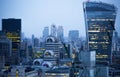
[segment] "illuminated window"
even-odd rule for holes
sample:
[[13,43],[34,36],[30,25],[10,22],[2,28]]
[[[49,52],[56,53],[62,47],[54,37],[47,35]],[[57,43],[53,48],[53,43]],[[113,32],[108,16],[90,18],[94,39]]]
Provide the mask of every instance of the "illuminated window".
[[110,19],[110,21],[114,21],[114,19]]
[[95,19],[91,19],[89,20],[88,18],[88,21],[114,21],[114,19],[105,19],[101,18],[97,18]]
[[98,30],[88,30],[88,32],[101,32]]
[[98,36],[93,36],[93,34],[90,38],[91,40],[95,40],[98,39]]
[[95,19],[91,19],[91,21],[95,21]]
[[98,45],[94,45],[94,49],[98,49]]
[[103,49],[107,49],[107,45],[102,45]]
[[19,70],[17,68],[16,73],[16,77],[19,77]]
[[100,55],[96,55],[96,58],[108,58],[108,55],[102,55],[98,54]]
[[51,55],[51,53],[50,52],[47,52],[46,51],[45,56],[50,57]]
[[89,42],[89,44],[97,44],[99,42]]

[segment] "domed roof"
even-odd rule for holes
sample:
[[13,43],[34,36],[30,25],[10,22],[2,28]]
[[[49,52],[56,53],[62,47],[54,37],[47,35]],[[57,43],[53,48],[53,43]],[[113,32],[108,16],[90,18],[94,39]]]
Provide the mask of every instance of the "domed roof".
[[46,50],[44,54],[45,57],[52,57],[54,54],[53,50]]
[[43,61],[43,59],[36,59],[33,61],[33,65],[41,65],[41,64]]
[[52,63],[47,61],[46,61],[42,63],[42,66],[44,66],[48,68],[52,67]]
[[54,43],[58,42],[58,39],[57,38],[53,36],[50,36],[46,38],[46,43]]

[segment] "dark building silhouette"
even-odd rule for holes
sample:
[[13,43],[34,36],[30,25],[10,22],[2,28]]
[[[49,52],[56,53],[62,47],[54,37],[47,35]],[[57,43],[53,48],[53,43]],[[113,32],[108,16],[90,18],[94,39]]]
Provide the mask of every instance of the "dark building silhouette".
[[3,66],[6,65],[4,66],[10,65],[10,59],[9,59],[11,55],[11,45],[12,47],[11,43],[12,44],[10,40],[7,38],[5,33],[1,31],[0,32],[0,69],[5,67]]
[[[12,41],[12,54],[14,56],[14,59],[16,59],[16,57],[15,56],[19,56],[20,41],[21,42],[21,19],[2,19],[2,31],[5,32],[8,39],[10,39]],[[14,61],[18,61],[18,60],[14,60]],[[15,64],[17,63],[15,62]],[[13,60],[12,61],[13,61]]]
[[116,15],[116,7],[113,5],[108,4],[100,2],[86,2],[83,4],[84,10],[84,15],[85,19],[86,31],[88,46],[88,50],[91,51],[95,50],[96,52],[96,60],[99,61],[106,61],[111,62],[111,57],[112,55],[111,50],[112,42],[113,30],[115,30],[114,26]]

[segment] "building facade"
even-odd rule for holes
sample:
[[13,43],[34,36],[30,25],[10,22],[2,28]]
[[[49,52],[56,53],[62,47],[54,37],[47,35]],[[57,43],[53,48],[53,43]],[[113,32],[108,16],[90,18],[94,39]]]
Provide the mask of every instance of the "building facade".
[[12,40],[12,51],[18,52],[19,50],[21,39],[21,19],[2,19],[2,31],[6,33],[7,37]]
[[21,40],[21,19],[2,19],[2,31],[6,33],[7,38],[11,40],[12,42],[12,56],[13,56],[11,61],[12,61],[13,64],[17,64],[18,63],[18,59],[17,58],[19,57],[19,53]]
[[86,2],[83,4],[84,10],[84,15],[85,19],[86,31],[87,38],[88,48],[89,51],[96,51],[96,57],[97,61],[104,61],[111,62],[111,50],[112,42],[113,30],[115,30],[114,23],[115,23],[116,13],[116,7],[113,5],[108,4],[100,2]]
[[43,39],[45,40],[49,35],[49,27],[44,27],[43,34]]
[[64,31],[63,33],[64,29],[63,31],[63,26],[58,26],[57,33],[57,37],[59,40],[64,41]]
[[56,37],[57,33],[57,29],[56,25],[52,24],[54,25],[51,25],[51,36],[52,36]]
[[0,69],[5,67],[3,66],[6,65],[4,66],[10,65],[10,60],[9,59],[11,55],[11,49],[12,43],[6,36],[4,32],[0,31]]

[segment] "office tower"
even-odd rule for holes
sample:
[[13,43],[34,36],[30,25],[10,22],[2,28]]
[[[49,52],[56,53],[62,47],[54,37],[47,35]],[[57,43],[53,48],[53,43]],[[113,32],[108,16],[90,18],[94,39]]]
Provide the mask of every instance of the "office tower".
[[59,40],[64,41],[64,31],[63,33],[64,29],[63,31],[63,26],[58,26],[57,33],[57,37]]
[[18,64],[19,59],[18,61],[19,53],[21,38],[21,19],[2,19],[2,31],[6,33],[7,38],[11,40],[12,42],[12,56],[13,56],[11,61],[13,65],[14,64]]
[[49,27],[44,27],[43,34],[43,39],[45,40],[49,35]]
[[56,37],[57,31],[57,29],[55,25],[53,25],[55,24],[51,25],[51,35],[55,37]]
[[79,36],[79,31],[77,30],[70,30],[69,33],[69,37],[70,41],[73,41],[74,42],[78,40]]
[[12,51],[18,52],[19,50],[19,48],[21,40],[21,19],[2,19],[2,31],[6,33],[7,37],[12,40]]
[[38,37],[37,39],[33,34],[32,37],[32,47],[34,48],[35,47],[39,47],[40,45]]
[[113,5],[108,4],[100,2],[85,2],[83,5],[84,9],[84,13],[85,21],[86,31],[88,46],[88,50],[91,51],[96,51],[96,60],[99,61],[110,62],[111,64],[111,50],[112,42],[113,30],[115,29],[114,25],[116,16],[116,7]]
[[[5,64],[3,65],[10,65],[10,60],[9,59],[11,55],[11,48],[12,44],[11,40],[10,40],[7,38],[5,33],[1,31],[0,32],[0,70],[3,63]],[[3,68],[3,67],[2,66],[2,68]]]
[[40,46],[39,39],[38,38],[34,38],[34,47],[39,47]]

